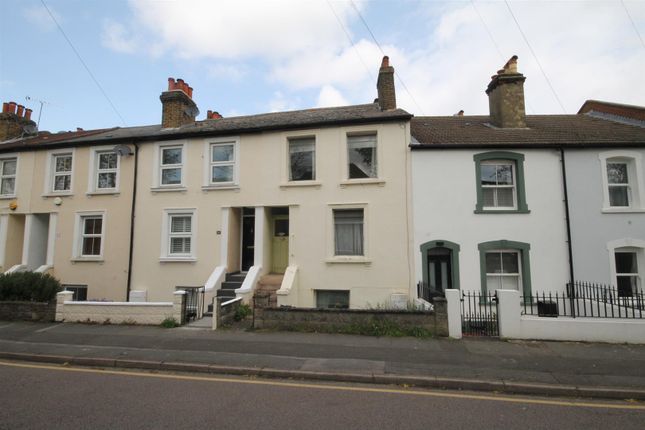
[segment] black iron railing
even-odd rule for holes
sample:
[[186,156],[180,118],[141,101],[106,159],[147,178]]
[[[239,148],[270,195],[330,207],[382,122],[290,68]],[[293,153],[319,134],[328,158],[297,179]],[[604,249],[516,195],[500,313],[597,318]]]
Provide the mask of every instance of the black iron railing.
[[183,313],[183,318],[184,324],[202,317],[204,306],[204,286],[178,286],[175,290],[183,290],[186,292],[185,301],[185,305],[182,311]]
[[499,331],[497,313],[497,298],[495,293],[486,293],[474,291],[462,292],[461,308],[462,332],[464,336],[499,336]]
[[561,316],[574,317],[619,318],[643,319],[645,314],[645,297],[642,291],[630,291],[630,295],[626,295],[625,292],[609,286],[595,283],[582,282],[567,283],[566,292],[540,293],[522,297],[523,314],[554,317]]
[[435,297],[445,297],[445,292],[436,290],[431,288],[426,282],[419,281],[417,285],[417,297],[427,301],[432,302]]

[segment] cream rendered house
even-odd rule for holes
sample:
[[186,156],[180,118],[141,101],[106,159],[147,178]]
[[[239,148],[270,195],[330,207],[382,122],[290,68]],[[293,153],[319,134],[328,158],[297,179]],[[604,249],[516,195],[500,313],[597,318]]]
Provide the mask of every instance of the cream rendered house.
[[265,290],[275,304],[308,307],[362,307],[388,304],[395,293],[410,296],[407,219],[409,122],[411,115],[395,107],[393,71],[385,59],[379,75],[379,103],[364,105],[275,113],[225,119],[209,111],[206,121],[194,122],[195,106],[190,96],[193,91],[182,82],[170,81],[169,90],[160,95],[164,106],[162,125],[141,132],[150,141],[140,145],[133,260],[132,289],[152,301],[168,300],[177,287],[206,286],[208,303],[210,295],[251,298],[257,290]]
[[198,110],[192,99],[192,89],[182,80],[169,79],[168,90],[161,93],[162,121],[160,125],[23,137],[24,126],[0,144],[0,164],[7,189],[0,218],[0,245],[3,270],[49,270],[66,284],[87,286],[88,299],[147,301],[172,301],[173,293],[180,287],[196,294],[206,291],[206,304],[215,296],[251,298],[262,294],[274,305],[362,308],[387,304],[413,297],[409,251],[409,172],[410,114],[396,107],[393,70],[385,56],[379,73],[378,100],[370,104],[226,118],[209,111],[206,120],[196,121]]
[[125,300],[128,274],[128,248],[130,231],[134,157],[120,154],[129,153],[129,147],[116,148],[113,144],[88,144],[81,141],[106,131],[100,130],[88,132],[82,131],[52,134],[42,133],[36,136],[22,135],[35,131],[35,125],[22,108],[5,102],[0,120],[0,271],[11,272],[28,270],[49,273],[56,277],[80,299]]

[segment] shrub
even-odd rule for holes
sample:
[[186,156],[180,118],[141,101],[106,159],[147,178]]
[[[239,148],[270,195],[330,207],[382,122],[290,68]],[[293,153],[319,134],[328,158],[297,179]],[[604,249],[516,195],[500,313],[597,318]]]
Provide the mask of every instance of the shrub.
[[175,318],[173,317],[168,317],[162,321],[161,326],[164,328],[174,328],[179,326],[179,324]]
[[48,302],[55,299],[57,293],[62,290],[60,282],[51,275],[27,271],[28,272],[18,272],[6,274],[0,274],[0,300],[19,301]]
[[234,317],[233,317],[235,321],[240,321],[244,320],[247,316],[251,315],[252,311],[249,305],[247,304],[240,304],[238,308],[235,311]]

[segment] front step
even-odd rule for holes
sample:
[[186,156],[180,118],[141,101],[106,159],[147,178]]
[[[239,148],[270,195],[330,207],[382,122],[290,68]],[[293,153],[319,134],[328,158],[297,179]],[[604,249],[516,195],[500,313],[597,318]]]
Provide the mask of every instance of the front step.
[[258,282],[258,286],[254,295],[255,303],[258,307],[277,307],[277,296],[276,291],[280,289],[284,274],[269,274],[262,276]]
[[232,299],[236,297],[235,290],[241,287],[246,276],[247,273],[235,272],[233,273],[227,273],[224,282],[222,282],[221,288],[217,291],[216,296],[221,297],[227,299]]

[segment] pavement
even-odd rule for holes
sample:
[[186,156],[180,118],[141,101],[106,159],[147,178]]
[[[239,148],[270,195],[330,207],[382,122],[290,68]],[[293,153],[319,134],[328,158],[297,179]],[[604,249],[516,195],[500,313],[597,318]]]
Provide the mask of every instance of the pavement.
[[440,338],[423,339],[261,331],[223,330],[213,331],[207,328],[186,326],[172,329],[150,326],[94,325],[63,323],[0,322],[0,359],[44,362],[108,368],[127,368],[284,378],[401,385],[433,388],[488,391],[536,395],[645,400],[645,345],[531,341],[509,341],[490,338],[466,338],[459,340]]

